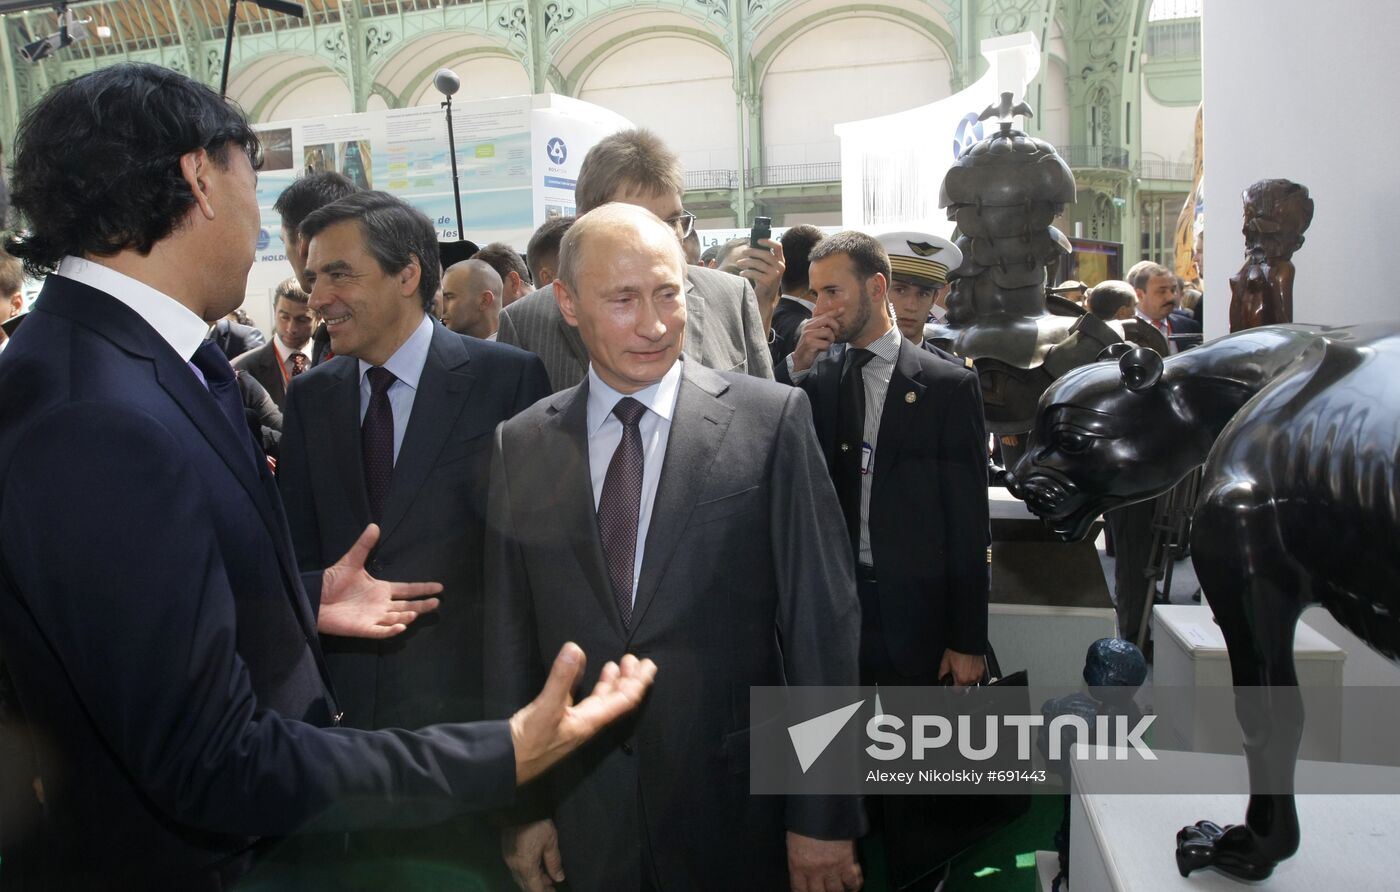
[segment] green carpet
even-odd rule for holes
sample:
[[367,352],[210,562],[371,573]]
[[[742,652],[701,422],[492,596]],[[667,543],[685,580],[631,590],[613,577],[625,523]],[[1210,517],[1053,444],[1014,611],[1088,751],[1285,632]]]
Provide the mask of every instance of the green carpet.
[[[1054,849],[1054,836],[1060,826],[1063,815],[1063,799],[1059,795],[1032,795],[1029,810],[1020,818],[992,834],[954,860],[945,892],[1032,892],[1037,889],[1034,851]],[[864,862],[866,892],[892,892],[883,861],[876,852]]]

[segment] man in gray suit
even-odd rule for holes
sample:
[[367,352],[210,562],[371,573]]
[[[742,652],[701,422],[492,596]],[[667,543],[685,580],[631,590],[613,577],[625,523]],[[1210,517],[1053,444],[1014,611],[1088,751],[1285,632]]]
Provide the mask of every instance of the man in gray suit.
[[563,320],[580,335],[591,361],[583,383],[537,403],[497,429],[491,476],[485,622],[488,714],[505,714],[527,699],[559,642],[574,639],[599,660],[630,650],[650,656],[667,669],[638,717],[574,757],[503,834],[506,859],[522,889],[546,888],[566,876],[576,892],[710,890],[859,889],[861,878],[852,840],[864,832],[864,816],[856,797],[750,797],[748,772],[749,692],[752,685],[853,685],[857,679],[859,608],[841,511],[815,437],[807,397],[801,390],[707,368],[680,352],[689,342],[689,308],[681,245],[667,224],[643,208],[615,202],[581,217],[564,238],[555,289]]
[[[622,202],[646,208],[674,228],[678,243],[693,229],[694,217],[683,209],[684,180],[678,158],[653,133],[638,129],[611,134],[592,148],[581,165],[575,192],[579,216],[609,202]],[[771,379],[773,375],[767,333],[750,279],[695,266],[685,268],[687,286],[686,356],[702,366]],[[498,340],[533,352],[544,360],[555,393],[583,381],[590,360],[578,331],[563,320],[552,288],[541,288],[505,307],[500,315]],[[783,270],[780,245],[769,263],[751,276],[770,299],[775,297]]]

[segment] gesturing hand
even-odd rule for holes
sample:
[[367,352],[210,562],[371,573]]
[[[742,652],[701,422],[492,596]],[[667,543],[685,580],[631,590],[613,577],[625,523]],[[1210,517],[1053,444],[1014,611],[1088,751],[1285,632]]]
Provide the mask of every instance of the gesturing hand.
[[619,664],[610,662],[605,665],[590,696],[575,704],[571,692],[584,672],[585,656],[579,646],[571,642],[563,646],[539,695],[509,719],[515,751],[518,786],[532,780],[597,733],[604,727],[639,706],[656,675],[657,667],[651,660],[639,660],[631,655],[624,656]]
[[438,598],[423,597],[443,591],[440,583],[415,583],[387,582],[371,577],[364,567],[365,560],[379,538],[378,525],[370,524],[351,548],[338,562],[324,571],[317,628],[321,633],[349,637],[384,639],[400,634],[420,615],[437,609],[440,603]]

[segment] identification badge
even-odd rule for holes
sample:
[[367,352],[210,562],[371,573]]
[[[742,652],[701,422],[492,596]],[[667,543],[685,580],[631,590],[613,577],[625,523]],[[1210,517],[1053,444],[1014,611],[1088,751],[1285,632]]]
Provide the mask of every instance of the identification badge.
[[867,442],[862,442],[861,471],[862,475],[867,475],[871,473],[871,461],[873,453],[873,447]]

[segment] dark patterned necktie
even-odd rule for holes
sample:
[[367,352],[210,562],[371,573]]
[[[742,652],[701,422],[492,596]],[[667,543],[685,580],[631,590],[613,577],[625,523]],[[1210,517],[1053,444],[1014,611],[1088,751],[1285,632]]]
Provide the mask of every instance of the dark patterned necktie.
[[630,397],[624,397],[613,407],[613,412],[623,425],[623,435],[609,464],[598,506],[597,514],[600,534],[614,596],[624,628],[630,628],[633,600],[633,584],[644,462],[639,423],[646,411],[645,405]]
[[291,367],[290,376],[295,377],[306,371],[307,365],[307,358],[303,353],[297,352],[290,355],[290,359]]
[[865,393],[862,369],[875,355],[866,349],[851,348],[846,351],[846,363],[840,380],[836,421],[837,452],[835,457],[834,480],[846,520],[854,556],[859,557],[863,449],[864,435]]
[[204,381],[206,388],[231,426],[246,453],[255,465],[262,460],[261,452],[251,440],[249,424],[244,410],[235,372],[226,355],[214,340],[205,340],[196,351],[189,364],[197,369]]
[[392,409],[388,396],[388,389],[397,379],[390,371],[380,367],[372,367],[366,373],[371,386],[371,394],[361,430],[363,468],[371,518],[376,524],[380,521],[390,486],[393,469],[394,424]]

